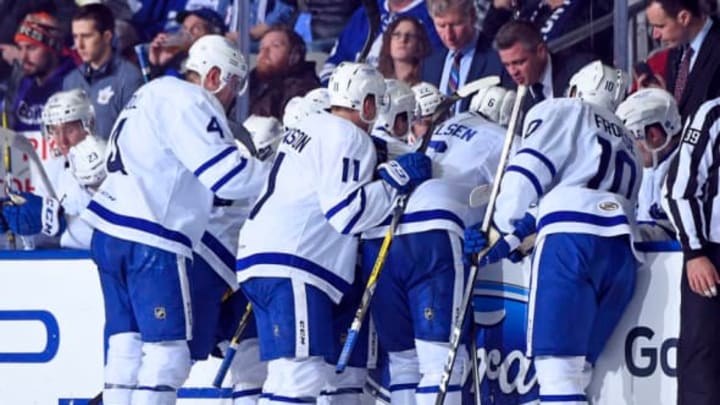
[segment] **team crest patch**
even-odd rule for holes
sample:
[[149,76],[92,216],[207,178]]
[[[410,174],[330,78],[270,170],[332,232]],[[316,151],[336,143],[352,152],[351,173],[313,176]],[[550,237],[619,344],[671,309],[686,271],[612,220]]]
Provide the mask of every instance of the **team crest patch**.
[[160,320],[164,320],[166,317],[166,312],[165,307],[156,307],[154,310],[154,315],[156,319]]
[[425,319],[429,321],[433,319],[434,317],[434,312],[432,308],[428,307],[427,306],[424,310],[424,315]]
[[108,103],[114,94],[114,92],[112,88],[113,87],[109,85],[98,92],[97,102],[102,105],[108,104]]
[[605,202],[600,202],[597,207],[604,211],[614,211],[620,208],[619,204],[615,202],[609,201],[603,201]]

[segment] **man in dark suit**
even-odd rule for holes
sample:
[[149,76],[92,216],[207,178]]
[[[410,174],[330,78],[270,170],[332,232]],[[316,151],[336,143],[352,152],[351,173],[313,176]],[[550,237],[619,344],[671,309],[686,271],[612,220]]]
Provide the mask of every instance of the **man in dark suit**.
[[701,0],[650,0],[646,8],[647,19],[652,27],[653,39],[661,40],[664,45],[671,47],[667,64],[667,90],[675,95],[683,120],[692,115],[704,101],[720,96],[720,21],[712,18],[705,12]]
[[[444,45],[443,49],[437,49],[423,61],[421,80],[434,84],[443,94],[451,94],[458,88],[471,81],[485,76],[496,75],[501,76],[504,86],[512,87],[512,82],[504,71],[498,55],[491,45],[491,41],[484,37],[476,27],[477,17],[474,0],[427,0],[427,7],[437,32]],[[469,98],[456,103],[455,112],[468,110]]]
[[593,55],[587,54],[565,53],[551,54],[538,28],[532,22],[519,20],[509,22],[503,25],[496,36],[496,42],[501,61],[515,84],[528,86],[529,91],[523,103],[523,112],[527,112],[532,106],[547,98],[564,97],[571,77],[584,66],[595,59]]

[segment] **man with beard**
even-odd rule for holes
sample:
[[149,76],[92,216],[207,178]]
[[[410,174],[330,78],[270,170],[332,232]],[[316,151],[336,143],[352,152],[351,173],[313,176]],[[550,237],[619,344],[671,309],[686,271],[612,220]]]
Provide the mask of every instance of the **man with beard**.
[[305,60],[306,47],[302,38],[290,28],[283,26],[274,26],[269,29],[260,40],[259,52],[257,58],[257,66],[250,72],[250,104],[251,114],[262,116],[272,116],[281,120],[285,106],[290,99],[296,96],[302,96],[310,90],[320,86],[319,80],[315,70],[315,63]]

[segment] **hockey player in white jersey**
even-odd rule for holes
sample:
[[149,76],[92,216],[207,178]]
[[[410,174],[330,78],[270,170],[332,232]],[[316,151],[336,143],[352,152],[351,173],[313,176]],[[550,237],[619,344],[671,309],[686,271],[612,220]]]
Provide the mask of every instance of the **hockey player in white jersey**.
[[408,142],[413,144],[423,137],[429,129],[432,116],[441,102],[442,102],[445,96],[439,90],[435,85],[427,82],[420,82],[412,87],[412,90],[415,95],[416,103],[415,119],[412,124],[412,133]]
[[662,207],[662,189],[672,157],[676,154],[681,137],[682,123],[675,98],[665,90],[654,88],[648,88],[637,91],[620,104],[616,113],[634,137],[643,162],[643,175],[638,200],[638,230],[640,240],[676,240],[675,231],[667,214]]
[[16,234],[31,237],[41,234],[51,237],[59,237],[60,247],[83,249],[89,248],[92,229],[78,215],[88,204],[95,190],[105,177],[104,156],[105,143],[95,135],[95,112],[87,95],[81,88],[53,94],[46,103],[42,112],[43,134],[55,144],[60,154],[66,157],[66,168],[60,174],[57,192],[58,198],[42,197],[26,192],[20,193],[24,204],[5,204],[3,215],[12,231]]
[[[540,390],[540,402],[544,404],[587,405],[585,390],[590,380],[591,369],[630,300],[634,290],[637,263],[632,246],[637,196],[642,174],[640,159],[636,152],[633,139],[613,112],[626,93],[626,77],[621,71],[594,62],[580,70],[570,81],[571,98],[550,99],[534,106],[526,116],[520,148],[510,160],[505,170],[496,202],[493,224],[504,237],[492,246],[486,257],[492,262],[508,255],[518,244],[514,221],[523,217],[531,204],[538,203],[537,237],[533,254],[529,312],[527,354],[533,357]],[[466,252],[475,254],[487,245],[484,235],[474,228],[466,231]]]
[[[504,138],[504,129],[471,110],[450,118],[437,127],[429,141],[427,155],[433,159],[435,177],[419,186],[410,196],[379,278],[371,306],[372,317],[381,347],[389,352],[389,364],[391,403],[404,405],[419,404],[434,404],[449,346],[450,331],[458,313],[466,276],[462,254],[463,228],[478,221],[482,213],[468,206],[469,193],[475,186],[491,183],[497,166]],[[362,265],[365,280],[369,277],[390,221],[388,217],[382,225],[363,234]],[[451,377],[445,404],[461,404],[464,377],[468,371],[468,352],[464,345],[459,350],[457,364]]]
[[267,160],[272,161],[282,138],[283,131],[281,122],[277,119],[270,116],[266,117],[262,116],[252,115],[244,121],[243,125],[248,131],[259,159],[265,161]]
[[289,100],[285,107],[283,118],[283,124],[285,128],[294,128],[300,120],[309,115],[330,110],[329,97],[328,92],[326,88],[318,88],[310,91],[304,96],[296,96]]
[[208,35],[195,42],[189,52],[187,81],[171,77],[156,79],[141,87],[133,96],[117,119],[109,143],[106,165],[108,176],[82,215],[94,228],[91,245],[92,256],[99,269],[106,310],[106,333],[109,337],[105,373],[104,402],[110,404],[156,405],[175,404],[177,390],[187,378],[191,363],[187,341],[191,339],[192,320],[187,270],[191,261],[193,247],[198,245],[209,220],[214,198],[233,200],[252,197],[257,191],[257,183],[262,181],[262,163],[240,153],[228,128],[225,112],[245,84],[247,69],[244,59],[233,43],[218,35]]
[[358,244],[357,234],[378,224],[388,215],[399,192],[407,192],[431,176],[431,165],[426,155],[408,154],[378,168],[379,180],[373,181],[377,161],[368,130],[377,115],[379,102],[384,96],[385,86],[381,75],[372,66],[356,63],[343,63],[335,70],[329,84],[331,111],[309,115],[285,134],[264,189],[241,232],[239,245],[237,269],[241,287],[253,304],[260,340],[261,359],[268,360],[268,377],[263,387],[263,397],[271,404],[293,402],[314,403],[333,371],[326,361],[338,351],[333,336],[333,310],[353,282]]

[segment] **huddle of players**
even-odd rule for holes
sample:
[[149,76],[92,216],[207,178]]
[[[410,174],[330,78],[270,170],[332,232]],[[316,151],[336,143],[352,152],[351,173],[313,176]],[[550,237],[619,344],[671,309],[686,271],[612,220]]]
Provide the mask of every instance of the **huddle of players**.
[[[413,88],[394,80],[385,80],[372,66],[348,62],[337,67],[327,87],[290,101],[282,124],[271,118],[250,117],[246,123],[255,144],[246,148],[235,143],[225,112],[245,86],[248,65],[230,42],[212,34],[197,41],[189,52],[186,80],[161,77],[138,90],[117,120],[107,147],[93,135],[93,113],[82,91],[61,92],[50,98],[43,115],[45,129],[68,159],[69,166],[57,200],[24,194],[25,205],[4,205],[3,215],[16,233],[60,235],[66,246],[89,246],[99,270],[105,301],[108,344],[104,394],[105,404],[173,404],[194,360],[206,358],[218,342],[228,340],[249,299],[255,320],[245,332],[231,372],[234,404],[325,403],[364,403],[363,387],[375,355],[373,334],[388,354],[391,400],[393,404],[434,404],[467,276],[463,255],[475,254],[488,245],[487,236],[476,227],[484,210],[468,206],[471,189],[493,181],[515,93],[498,88],[483,89],[471,102],[470,111],[446,119],[427,135],[428,119],[443,97],[426,82]],[[663,232],[660,187],[673,138],[680,132],[680,118],[671,95],[656,89],[639,90],[621,105],[628,84],[622,73],[596,62],[580,70],[570,82],[569,98],[549,99],[532,108],[524,119],[523,129],[504,171],[492,224],[503,236],[493,244],[482,265],[510,256],[524,238],[536,233],[528,327],[528,354],[534,357],[542,403],[583,404],[592,366],[633,294],[636,263],[632,242],[638,236],[637,218],[650,223],[648,232]],[[363,339],[343,375],[332,372],[345,333],[378,253],[398,196],[410,194],[371,304],[372,325],[365,325]],[[445,403],[461,404],[461,390],[469,369],[469,350],[461,344]],[[421,136],[430,136],[426,154],[416,151]]]

